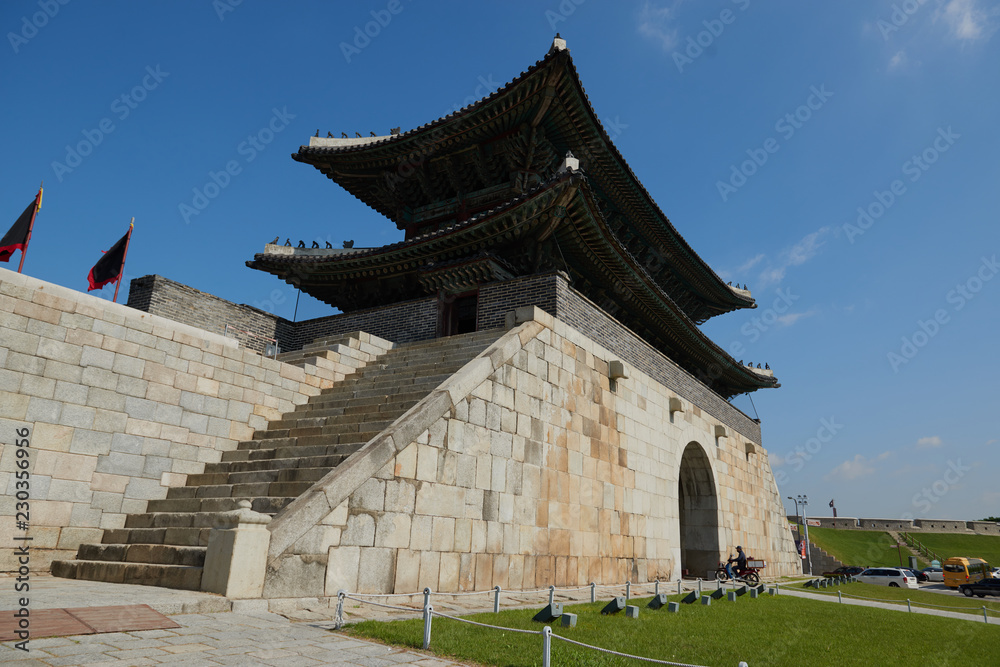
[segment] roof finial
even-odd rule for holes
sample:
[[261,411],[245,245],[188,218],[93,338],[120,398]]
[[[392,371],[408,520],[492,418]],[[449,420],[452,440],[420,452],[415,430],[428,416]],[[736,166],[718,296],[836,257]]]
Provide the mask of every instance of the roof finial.
[[556,51],[560,51],[567,50],[567,44],[565,39],[561,38],[560,34],[558,32],[552,42],[549,53]]
[[571,151],[568,150],[560,166],[556,172],[561,173],[568,171],[577,171],[579,168],[579,159],[576,158]]

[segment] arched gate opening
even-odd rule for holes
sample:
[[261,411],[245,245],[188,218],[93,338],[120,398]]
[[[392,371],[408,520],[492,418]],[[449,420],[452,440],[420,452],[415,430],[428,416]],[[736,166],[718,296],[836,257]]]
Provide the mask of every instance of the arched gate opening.
[[680,466],[678,495],[679,511],[681,568],[689,572],[691,576],[704,578],[708,572],[716,569],[720,557],[719,538],[720,520],[716,486],[709,458],[697,442],[690,442],[683,452]]

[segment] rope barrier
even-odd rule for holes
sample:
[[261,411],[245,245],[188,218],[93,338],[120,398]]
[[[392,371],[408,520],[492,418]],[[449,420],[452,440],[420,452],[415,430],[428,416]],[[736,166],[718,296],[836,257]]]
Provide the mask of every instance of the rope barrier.
[[404,607],[393,605],[389,605],[376,602],[369,600],[364,600],[354,597],[351,595],[345,595],[344,598],[354,600],[358,602],[379,607],[409,612],[420,612],[423,608]]
[[552,638],[558,639],[567,643],[626,658],[659,664],[670,665],[677,667],[705,667],[686,663],[680,663],[651,658],[643,657],[616,651],[579,642],[553,633]]
[[482,623],[442,613],[435,610],[436,611],[432,611],[433,615],[465,623],[476,626],[507,631],[524,634],[540,635],[543,631],[536,631],[505,627]]

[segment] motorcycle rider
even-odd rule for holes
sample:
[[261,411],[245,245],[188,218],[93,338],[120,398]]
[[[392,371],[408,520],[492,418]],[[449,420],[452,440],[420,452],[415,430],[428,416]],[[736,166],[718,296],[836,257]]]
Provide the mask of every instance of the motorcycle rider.
[[732,563],[736,561],[736,571],[741,576],[746,569],[746,563],[747,559],[745,554],[742,549],[742,546],[736,546],[737,556],[730,556],[727,561],[725,568],[727,573],[731,579],[737,579],[737,574],[734,574]]

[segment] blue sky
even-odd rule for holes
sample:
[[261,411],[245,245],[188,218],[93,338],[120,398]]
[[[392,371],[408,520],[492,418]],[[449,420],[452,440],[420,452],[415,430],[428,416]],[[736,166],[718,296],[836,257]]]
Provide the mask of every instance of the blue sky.
[[[831,497],[842,516],[974,518],[1000,514],[996,473],[1000,438],[997,381],[1000,234],[997,230],[1000,119],[1000,8],[984,0],[889,0],[816,3],[735,0],[623,3],[592,0],[478,3],[377,0],[373,2],[106,2],[11,0],[0,5],[0,89],[4,102],[0,170],[0,225],[6,230],[45,180],[45,197],[24,269],[31,276],[85,291],[87,270],[137,218],[125,277],[155,274],[292,318],[297,294],[288,286],[243,265],[274,236],[375,246],[401,239],[394,226],[289,154],[316,132],[386,134],[390,127],[413,128],[463,106],[510,80],[546,53],[556,30],[566,39],[593,106],[635,172],[686,239],[726,279],[748,284],[759,309],[718,317],[704,328],[739,360],[770,363],[784,386],[733,401],[751,417],[758,412],[782,495],[809,494],[811,511],[828,516]],[[298,319],[327,315],[331,309],[303,296]]]

